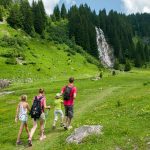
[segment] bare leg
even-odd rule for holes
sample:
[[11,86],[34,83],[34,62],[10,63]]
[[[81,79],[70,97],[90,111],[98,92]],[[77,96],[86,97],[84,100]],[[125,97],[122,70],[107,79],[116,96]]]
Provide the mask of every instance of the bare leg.
[[54,118],[53,127],[57,126],[56,125],[56,123],[58,119],[57,113],[58,112],[54,111]]
[[64,117],[61,117],[61,123],[64,123]]
[[68,117],[67,127],[69,127],[71,123],[71,118]]
[[69,117],[65,116],[65,126],[67,126],[68,122],[68,118]]
[[32,140],[33,135],[37,127],[37,121],[33,120],[33,128],[31,129],[30,136],[29,140]]
[[56,122],[58,121],[54,120],[53,122],[53,126],[56,126]]
[[24,123],[21,123],[18,135],[17,140],[18,143],[20,140],[21,135],[24,127]]
[[25,125],[25,128],[28,135],[28,139],[30,136],[30,135],[27,123],[23,124]]
[[40,129],[41,135],[40,136],[40,140],[42,140],[47,137],[44,135],[44,120],[42,118],[40,121]]

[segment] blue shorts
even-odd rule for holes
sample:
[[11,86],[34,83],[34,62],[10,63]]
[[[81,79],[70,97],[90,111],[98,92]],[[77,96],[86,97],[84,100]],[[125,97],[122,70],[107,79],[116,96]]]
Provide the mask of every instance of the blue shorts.
[[28,117],[29,116],[22,114],[24,115],[20,115],[19,118],[19,120],[23,123],[27,123]]

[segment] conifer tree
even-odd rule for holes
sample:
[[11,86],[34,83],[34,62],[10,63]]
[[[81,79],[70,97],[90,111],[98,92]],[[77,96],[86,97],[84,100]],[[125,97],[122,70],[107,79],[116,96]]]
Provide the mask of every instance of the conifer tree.
[[65,19],[67,16],[67,11],[64,3],[63,2],[61,9],[61,18]]
[[58,5],[56,5],[54,9],[53,15],[54,13],[55,16],[57,21],[59,21],[61,17],[60,10]]
[[33,24],[33,20],[32,11],[29,3],[28,0],[22,0],[20,3],[20,10],[22,18],[20,18],[22,22],[22,27],[24,31],[31,35],[33,31],[33,27],[34,29]]
[[22,27],[22,23],[21,19],[22,17],[20,11],[20,7],[18,3],[15,3],[11,8],[9,15],[9,18],[8,16],[7,21],[11,27],[12,26],[14,28],[21,28]]
[[143,48],[141,41],[138,41],[136,47],[135,60],[135,67],[141,67],[143,64],[141,53],[141,51]]
[[149,50],[148,45],[145,45],[144,49],[145,57],[146,62],[149,62],[150,60],[150,48]]
[[0,0],[0,5],[4,7],[5,8],[7,8],[11,6],[13,2],[13,0]]
[[3,6],[0,6],[0,21],[3,21]]
[[46,14],[43,2],[42,0],[39,0],[38,4],[41,12],[43,25],[44,27],[42,28],[45,28],[46,22],[47,21]]
[[33,18],[35,19],[33,19],[35,31],[41,35],[42,35],[45,29],[46,23],[46,16],[44,7],[42,1],[38,1],[38,3],[37,3],[33,1],[32,6]]

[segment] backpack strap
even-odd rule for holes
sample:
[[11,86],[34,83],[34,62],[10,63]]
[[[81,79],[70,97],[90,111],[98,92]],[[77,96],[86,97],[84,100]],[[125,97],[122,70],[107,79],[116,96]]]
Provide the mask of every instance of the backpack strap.
[[44,96],[42,96],[38,99],[36,95],[34,99],[37,100],[41,101],[43,97]]
[[35,96],[34,100],[37,100],[37,96]]
[[41,101],[43,98],[43,96],[42,96],[37,100]]

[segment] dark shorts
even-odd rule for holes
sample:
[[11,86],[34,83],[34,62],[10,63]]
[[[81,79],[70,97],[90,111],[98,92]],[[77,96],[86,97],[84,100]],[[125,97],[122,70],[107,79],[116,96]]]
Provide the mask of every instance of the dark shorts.
[[73,106],[65,106],[65,116],[70,117],[68,118],[73,118]]

